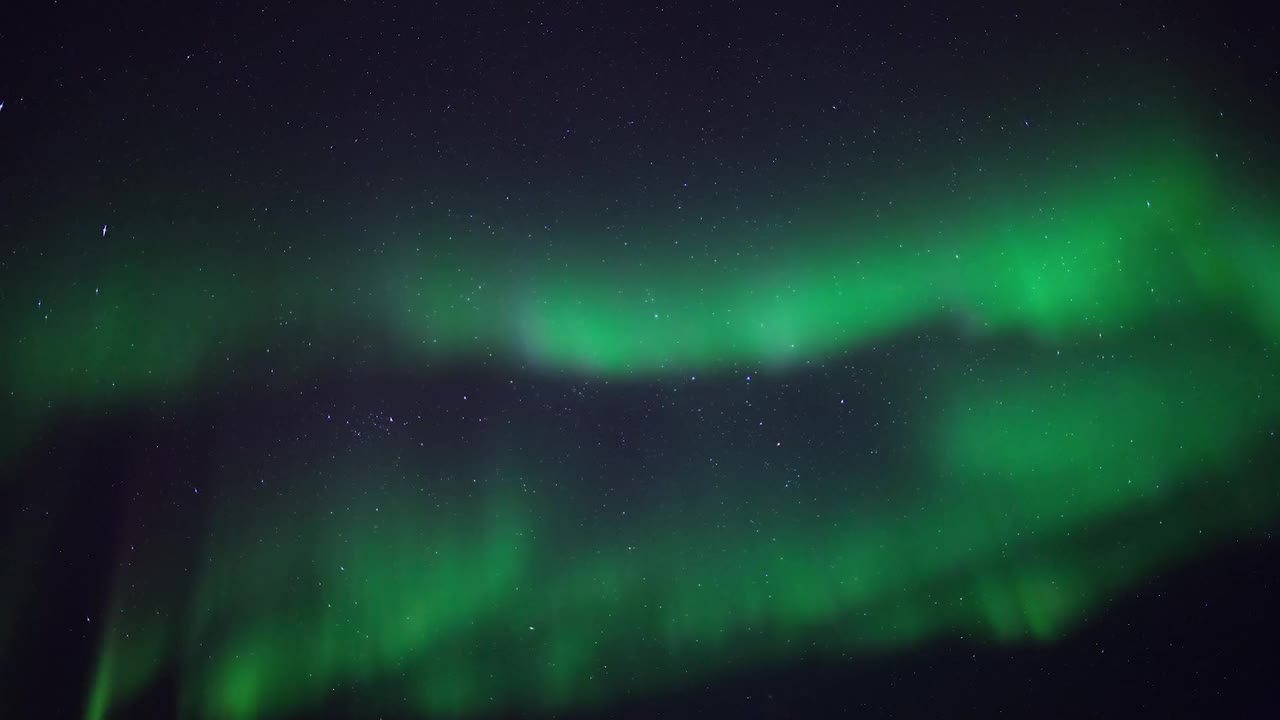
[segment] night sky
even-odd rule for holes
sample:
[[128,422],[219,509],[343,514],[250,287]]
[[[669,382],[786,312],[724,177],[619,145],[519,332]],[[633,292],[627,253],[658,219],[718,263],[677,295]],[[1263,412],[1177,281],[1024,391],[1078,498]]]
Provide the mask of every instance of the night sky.
[[461,718],[1234,716],[1275,713],[1280,561],[1280,26],[1257,6],[1125,4],[1086,11],[1043,5],[603,3],[128,3],[32,2],[0,13],[0,718]]

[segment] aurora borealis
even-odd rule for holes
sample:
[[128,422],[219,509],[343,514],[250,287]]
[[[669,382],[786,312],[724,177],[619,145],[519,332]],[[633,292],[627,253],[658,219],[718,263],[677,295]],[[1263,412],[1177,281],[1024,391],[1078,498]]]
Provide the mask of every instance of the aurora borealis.
[[[1059,668],[1066,680],[1020,679],[1035,700],[1109,716],[1120,708],[1243,707],[1258,696],[1222,697],[1266,674],[1250,655],[1278,635],[1256,606],[1237,619],[1254,625],[1249,642],[1206,620],[1222,646],[1190,646],[1176,620],[1141,640],[1151,687],[1128,698],[1104,697],[1137,681],[1076,661],[1078,643],[1133,624],[1131,602],[1150,595],[1200,605],[1197,576],[1262,553],[1269,575],[1237,593],[1274,583],[1280,376],[1280,244],[1274,78],[1248,19],[1127,7],[1108,22],[1055,10],[1001,10],[962,20],[934,10],[755,11],[693,6],[624,10],[210,10],[208,17],[74,17],[60,8],[37,20],[0,114],[7,173],[0,284],[0,420],[0,715],[85,718],[536,717],[743,716],[743,696],[776,702],[756,715],[986,716],[1038,707],[972,699],[939,678],[1017,657]],[[880,667],[904,668],[932,704],[904,711],[904,691],[866,680]],[[976,670],[980,689],[1012,687],[1016,671]],[[856,692],[804,684],[833,673]],[[1060,695],[1075,685],[1106,688],[1085,700]],[[1223,664],[1191,674],[1192,656]]]

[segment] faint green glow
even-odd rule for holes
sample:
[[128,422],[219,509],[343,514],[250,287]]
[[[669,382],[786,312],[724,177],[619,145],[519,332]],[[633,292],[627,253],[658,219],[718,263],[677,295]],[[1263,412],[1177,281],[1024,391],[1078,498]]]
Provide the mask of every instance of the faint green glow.
[[[832,506],[819,520],[785,508],[766,520],[707,504],[683,509],[675,517],[649,516],[623,540],[610,530],[577,530],[573,513],[530,498],[455,502],[445,508],[382,478],[375,459],[299,513],[291,500],[251,507],[230,501],[226,511],[242,517],[213,533],[194,593],[184,593],[181,574],[138,570],[166,580],[171,605],[188,632],[168,633],[169,646],[151,644],[156,633],[123,639],[115,627],[105,647],[98,682],[125,708],[138,677],[116,678],[117,667],[153,668],[166,657],[182,657],[183,714],[192,717],[263,717],[318,708],[334,686],[378,687],[371,709],[453,715],[508,708],[553,710],[598,703],[623,693],[653,691],[726,670],[744,661],[779,663],[803,652],[810,657],[901,648],[947,632],[1011,642],[1054,640],[1107,594],[1275,515],[1276,497],[1265,488],[1184,480],[1176,473],[1156,478],[1166,459],[1136,460],[1121,470],[1145,472],[1144,491],[1131,490],[1103,469],[1066,482],[1067,473],[1028,473],[1024,457],[995,455],[981,466],[939,475],[936,486],[886,507]],[[1006,437],[1022,419],[987,417],[984,432]],[[1058,448],[1040,445],[1031,455],[1069,450],[1075,441],[1067,437]],[[1219,441],[1241,445],[1248,439],[1226,432]],[[1094,439],[1089,447],[1105,457],[1111,450]],[[94,718],[107,691],[94,691]],[[1003,474],[1000,485],[983,485],[991,474]],[[1174,412],[1169,427],[1191,417]]]
[[[573,505],[516,492],[508,486],[441,503],[425,477],[399,483],[377,457],[355,462],[300,507],[294,498],[252,503],[229,497],[205,550],[196,590],[185,592],[183,576],[141,568],[147,577],[169,577],[166,595],[191,632],[164,649],[110,637],[102,667],[152,667],[156,657],[193,656],[183,672],[184,713],[192,717],[262,717],[320,708],[333,686],[377,687],[377,710],[456,716],[512,708],[554,710],[595,705],[629,693],[660,691],[746,663],[782,663],[793,657],[848,656],[904,648],[943,634],[1015,642],[1056,640],[1096,606],[1138,580],[1238,536],[1274,525],[1280,501],[1272,489],[1238,464],[1267,439],[1264,419],[1276,417],[1276,380],[1255,347],[1226,330],[1236,347],[1166,353],[1161,343],[1129,342],[1125,358],[1103,358],[1091,369],[1043,349],[1014,368],[996,362],[976,375],[941,383],[941,401],[917,412],[934,449],[904,476],[878,478],[830,466],[812,481],[824,501],[808,505],[766,500],[734,506],[692,499],[611,527],[585,528]],[[735,472],[756,474],[736,494],[766,494],[756,452],[730,446],[712,450]],[[849,500],[842,490],[876,481],[917,489],[863,501]],[[1113,346],[1094,341],[1074,350],[1097,357]],[[1193,344],[1198,335],[1174,330],[1164,336]],[[136,685],[121,683],[114,693],[124,704]]]
[[[98,266],[61,258],[32,263],[12,285],[4,309],[7,449],[18,448],[58,417],[232,384],[249,361],[266,364],[282,384],[366,344],[412,369],[473,361],[639,382],[697,371],[715,379],[749,368],[796,369],[928,328],[962,343],[1013,344],[1024,351],[942,362],[901,405],[920,455],[885,466],[816,462],[812,506],[774,499],[763,488],[774,478],[760,451],[729,442],[713,450],[726,473],[743,480],[724,504],[697,497],[605,527],[585,525],[572,502],[500,488],[446,500],[416,493],[453,460],[401,467],[374,453],[320,479],[306,467],[288,467],[290,478],[315,492],[289,499],[219,500],[194,565],[159,547],[119,571],[86,704],[87,718],[118,717],[165,672],[176,673],[181,716],[224,718],[275,717],[322,706],[338,686],[369,688],[368,712],[468,715],[510,708],[560,710],[671,688],[747,664],[892,651],[944,635],[1046,643],[1066,632],[1113,593],[1242,534],[1274,525],[1278,499],[1247,464],[1280,412],[1274,354],[1280,334],[1280,221],[1264,193],[1210,165],[1208,147],[1147,128],[1022,167],[1004,166],[957,197],[905,182],[734,242],[698,244],[705,220],[652,233],[657,251],[631,254],[577,237],[564,256],[527,252],[519,264],[479,247],[324,257],[313,262],[152,253]],[[486,470],[503,477],[540,459],[491,459]],[[679,486],[698,487],[698,468],[671,466]],[[157,242],[174,229],[166,225],[131,229]],[[852,489],[894,487],[868,500]]]

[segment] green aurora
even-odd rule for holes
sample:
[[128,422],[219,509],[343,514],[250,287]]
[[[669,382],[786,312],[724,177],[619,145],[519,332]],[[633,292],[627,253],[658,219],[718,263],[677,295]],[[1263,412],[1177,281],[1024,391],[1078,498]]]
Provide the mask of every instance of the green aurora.
[[[846,368],[885,345],[904,377],[885,371],[894,430],[880,437],[911,451],[851,459],[832,442],[806,451],[803,500],[775,495],[796,467],[768,459],[791,445],[762,435],[753,451],[718,431],[693,429],[632,471],[684,489],[681,502],[657,501],[605,523],[581,522],[584,499],[557,496],[558,484],[618,471],[562,436],[540,437],[537,413],[517,411],[487,443],[452,451],[391,438],[322,470],[300,461],[305,447],[225,466],[226,484],[188,547],[123,542],[84,717],[125,717],[131,702],[167,673],[176,673],[181,717],[281,717],[327,704],[334,686],[366,688],[361,710],[465,716],[519,707],[563,711],[671,689],[737,668],[799,657],[852,657],[904,649],[940,637],[1052,643],[1125,588],[1239,538],[1274,528],[1280,496],[1250,459],[1272,446],[1280,405],[1274,353],[1280,337],[1280,221],[1272,196],[1216,159],[1213,145],[1172,127],[1087,138],[1035,168],[995,162],[957,194],[923,180],[881,186],[871,195],[751,230],[753,254],[720,255],[697,239],[715,222],[660,221],[597,253],[532,245],[514,257],[492,257],[461,240],[415,243],[426,231],[387,228],[394,249],[346,257],[321,252],[309,261],[165,250],[168,233],[217,239],[215,227],[140,223],[112,231],[137,237],[130,258],[31,258],[6,268],[6,454],[19,453],[65,415],[164,402],[234,384],[243,357],[270,363],[283,388],[331,359],[370,348],[423,375],[470,362],[500,373],[597,380],[606,396],[686,382],[740,386],[806,373],[812,363],[839,357]],[[921,334],[958,345],[927,359],[900,349]],[[688,388],[707,417],[726,413],[737,400]],[[283,479],[289,491],[247,499],[264,472]],[[664,248],[635,258],[625,248],[646,242]],[[572,457],[546,463],[557,447]]]

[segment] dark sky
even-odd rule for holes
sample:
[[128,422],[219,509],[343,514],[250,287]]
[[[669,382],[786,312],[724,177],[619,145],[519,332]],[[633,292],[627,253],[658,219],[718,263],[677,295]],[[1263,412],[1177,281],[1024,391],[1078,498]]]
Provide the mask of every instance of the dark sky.
[[482,3],[44,4],[0,11],[0,717],[166,718],[493,717],[1104,717],[1266,713],[1276,626],[1277,432],[1280,428],[1280,172],[1277,23],[1258,6],[1127,3],[1098,8],[949,4]]

